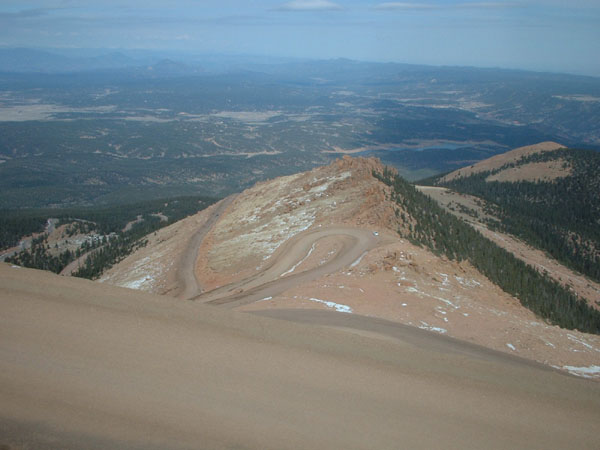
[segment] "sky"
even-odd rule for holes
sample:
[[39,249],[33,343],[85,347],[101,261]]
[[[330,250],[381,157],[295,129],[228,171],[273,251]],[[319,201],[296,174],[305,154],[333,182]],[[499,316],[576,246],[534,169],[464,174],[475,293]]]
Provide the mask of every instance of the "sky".
[[217,53],[326,59],[333,58],[440,65],[460,65],[510,68],[583,74],[600,76],[600,0],[531,0],[497,1],[440,0],[399,2],[344,0],[75,0],[0,0],[0,47],[148,49],[169,50],[193,53]]

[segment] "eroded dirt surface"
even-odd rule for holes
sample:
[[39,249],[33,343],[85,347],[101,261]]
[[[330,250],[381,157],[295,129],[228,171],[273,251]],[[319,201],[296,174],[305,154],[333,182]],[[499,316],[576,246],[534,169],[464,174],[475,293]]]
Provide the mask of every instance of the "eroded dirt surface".
[[560,178],[569,177],[572,173],[572,168],[566,160],[559,159],[545,162],[533,162],[520,165],[517,167],[507,168],[493,175],[488,176],[486,179],[487,182],[497,181],[502,182],[515,182],[524,181],[537,182],[535,181],[549,182]]
[[566,330],[546,324],[520,305],[519,301],[503,292],[468,264],[458,264],[437,256],[400,238],[397,233],[396,214],[404,213],[389,200],[389,189],[372,176],[372,171],[383,169],[377,161],[345,157],[328,166],[305,173],[264,182],[238,195],[218,217],[211,218],[216,206],[158,232],[148,245],[111,270],[103,280],[113,283],[159,293],[185,297],[186,288],[176,274],[184,269],[182,256],[196,231],[210,220],[215,221],[199,246],[194,275],[204,291],[195,301],[247,311],[282,309],[324,309],[385,319],[472,342],[493,349],[534,360],[584,377],[600,377],[600,340],[598,336]]
[[288,308],[327,309],[385,319],[450,336],[523,357],[591,377],[598,377],[600,369],[600,337],[549,325],[521,306],[518,300],[508,295],[492,283],[469,264],[452,262],[439,258],[427,251],[404,240],[377,248],[367,253],[353,266],[292,288],[277,296],[247,305],[240,308],[247,311]]
[[469,176],[476,173],[498,169],[508,163],[516,161],[522,157],[538,153],[557,150],[565,147],[558,143],[549,141],[533,145],[521,147],[492,157],[479,162],[471,166],[465,167],[452,172],[441,178],[441,182],[446,182],[457,178]]
[[[125,258],[125,259],[105,272],[99,281],[123,287],[159,294],[167,294],[174,297],[187,295],[186,289],[194,295],[199,287],[190,278],[190,273],[193,277],[193,265],[190,272],[190,247],[194,245],[193,238],[208,222],[214,220],[224,202],[222,201],[198,213],[148,235],[148,244]],[[196,259],[193,253],[192,263]]]

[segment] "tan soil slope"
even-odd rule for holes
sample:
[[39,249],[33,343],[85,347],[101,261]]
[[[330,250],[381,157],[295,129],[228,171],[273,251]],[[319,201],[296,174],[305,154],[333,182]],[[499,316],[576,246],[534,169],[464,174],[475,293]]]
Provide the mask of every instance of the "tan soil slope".
[[[108,282],[232,308],[249,310],[306,308],[345,311],[386,319],[477,343],[493,349],[528,358],[587,377],[600,377],[600,337],[549,326],[520,305],[519,301],[503,292],[472,267],[451,262],[399,238],[397,228],[403,211],[389,200],[389,189],[372,176],[372,170],[384,169],[377,160],[345,157],[326,167],[261,183],[224,203],[158,232],[145,247],[112,269],[103,279]],[[192,243],[203,228],[205,232],[201,241]]]
[[[468,341],[499,351],[537,361],[588,378],[600,379],[600,336],[588,334],[549,325],[520,304],[519,300],[505,293],[468,263],[457,263],[438,256],[403,239],[373,248],[356,261],[342,269],[288,288],[282,292],[271,294],[265,293],[262,299],[240,307],[247,311],[294,309],[320,309],[380,318]],[[296,270],[308,270],[307,265],[318,264],[331,252],[328,242],[317,241],[313,253]]]
[[553,142],[548,141],[533,145],[521,147],[492,157],[477,163],[471,166],[459,169],[441,178],[441,182],[446,182],[461,177],[465,177],[476,173],[494,170],[499,168],[508,163],[516,161],[522,157],[528,155],[561,149],[563,145]]
[[[186,267],[193,275],[193,262],[196,258],[197,248],[190,248],[195,234],[204,226],[211,221],[214,215],[218,214],[221,208],[228,206],[228,202],[224,200],[194,215],[159,230],[148,236],[148,244],[127,257],[104,273],[99,281],[105,283],[158,294],[167,294],[171,296],[182,295],[186,287],[185,282],[189,284],[190,280],[181,280],[186,277]],[[185,261],[188,250],[193,252],[192,262]]]
[[486,181],[512,182],[527,181],[536,181],[549,182],[559,178],[564,178],[570,176],[573,170],[567,161],[558,158],[558,160],[539,162],[533,162],[505,169],[493,175],[487,176]]
[[202,285],[209,289],[243,279],[263,269],[271,256],[284,242],[304,231],[330,225],[352,225],[364,228],[375,229],[393,224],[395,206],[385,200],[389,192],[388,188],[372,177],[372,170],[382,171],[383,167],[377,159],[351,158],[347,156],[327,166],[317,168],[311,171],[260,183],[240,194],[228,210],[208,234],[200,249],[196,273]]
[[106,448],[135,449],[290,449],[439,448],[457,449],[502,448],[599,448],[598,425],[600,421],[600,385],[566,375],[505,355],[410,327],[353,315],[353,322],[340,322],[340,315],[309,318],[360,333],[276,321],[96,283],[0,264],[0,447],[11,449],[35,448],[54,449]]
[[[237,196],[150,235],[148,244],[108,270],[99,281],[154,293],[188,298],[200,292],[241,279],[264,268],[270,256],[286,241],[302,231],[332,224],[353,225],[372,228],[391,223],[396,208],[385,202],[387,188],[372,177],[372,169],[382,170],[383,166],[375,159],[354,159],[346,157],[330,165],[307,172],[260,183]],[[185,286],[182,274],[195,261],[196,291]],[[194,235],[210,221],[210,225],[199,242],[195,242]]]

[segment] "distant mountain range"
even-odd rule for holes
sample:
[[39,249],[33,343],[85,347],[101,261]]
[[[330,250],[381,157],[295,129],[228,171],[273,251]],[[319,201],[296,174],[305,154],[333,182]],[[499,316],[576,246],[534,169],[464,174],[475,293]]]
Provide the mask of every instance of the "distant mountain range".
[[130,56],[118,51],[107,51],[102,53],[85,56],[80,54],[66,55],[49,51],[23,48],[0,49],[0,72],[19,73],[62,73],[85,72],[109,70],[128,70],[139,73],[146,73],[150,75],[178,75],[200,73],[201,69],[181,62],[177,62],[171,59],[152,55],[145,55],[136,57]]

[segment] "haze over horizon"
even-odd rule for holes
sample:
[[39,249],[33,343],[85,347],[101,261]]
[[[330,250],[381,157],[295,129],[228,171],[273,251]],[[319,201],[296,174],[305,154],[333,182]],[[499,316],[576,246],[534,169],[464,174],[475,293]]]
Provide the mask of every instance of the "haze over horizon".
[[464,65],[572,73],[600,76],[600,26],[600,4],[593,0],[574,0],[567,6],[557,0],[488,1],[434,0],[427,2],[395,2],[344,0],[208,0],[204,1],[176,0],[167,4],[155,0],[105,1],[101,3],[84,0],[7,0],[0,5],[0,47],[143,49],[190,53],[248,54],[282,57],[325,59],[342,57],[352,59],[438,65]]

